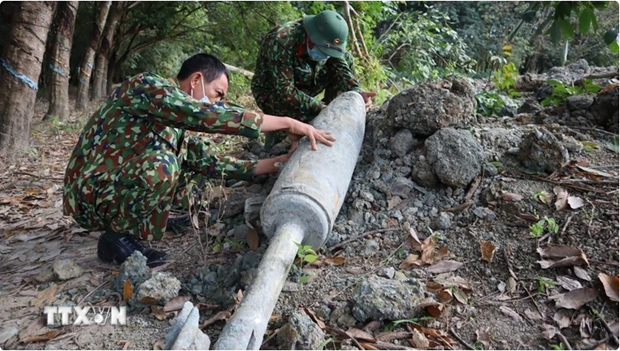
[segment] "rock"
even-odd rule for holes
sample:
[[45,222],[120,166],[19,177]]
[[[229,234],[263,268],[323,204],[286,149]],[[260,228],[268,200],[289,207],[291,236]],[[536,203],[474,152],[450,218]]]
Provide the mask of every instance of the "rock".
[[484,176],[487,177],[493,177],[499,174],[499,172],[496,166],[488,162],[483,164]]
[[135,295],[135,301],[148,304],[156,303],[162,305],[166,304],[170,300],[178,295],[178,293],[181,288],[181,284],[179,280],[168,273],[156,272],[151,278],[147,280],[139,286]]
[[410,192],[414,185],[413,181],[407,178],[398,176],[400,177],[394,177],[390,184],[390,191],[392,196],[397,196],[401,198],[407,198]]
[[614,88],[604,91],[595,97],[594,101],[590,109],[594,118],[594,122],[604,127],[609,131],[618,133],[618,122],[619,100],[619,88],[616,84]]
[[425,156],[421,155],[415,161],[411,177],[414,181],[423,186],[429,188],[436,188],[439,184],[439,180],[434,173],[431,166],[427,161]]
[[533,170],[551,173],[560,168],[569,160],[568,152],[562,144],[554,135],[544,128],[534,129],[534,131],[526,136],[520,146],[519,151],[518,158],[524,166]]
[[3,345],[19,332],[17,328],[13,326],[9,326],[11,327],[4,328],[0,333],[0,346]]
[[403,280],[403,281],[387,279],[374,276],[369,279],[362,282],[353,299],[355,302],[352,312],[354,317],[361,322],[365,322],[370,319],[379,321],[384,320],[397,320],[415,318],[421,311],[417,307],[419,301],[423,299],[425,295],[425,284],[415,279]]
[[406,280],[409,278],[401,271],[396,271],[395,274],[394,279],[399,280]]
[[441,182],[447,185],[457,187],[464,187],[470,183],[480,172],[481,166],[484,159],[484,153],[481,145],[469,132],[450,128],[446,128],[437,132],[427,139],[425,143],[426,154],[426,158],[433,171]]
[[165,350],[209,350],[210,344],[210,338],[199,329],[199,311],[191,302],[187,301],[184,305],[182,310],[175,319],[174,322],[165,337]]
[[585,110],[589,108],[594,102],[595,94],[585,94],[583,95],[577,95],[568,97],[566,101],[568,107],[571,111],[580,110]]
[[404,129],[396,133],[390,140],[390,148],[397,156],[401,158],[405,156],[413,147],[415,145],[415,141],[412,134],[410,130]]
[[497,216],[493,211],[485,207],[476,207],[472,212],[474,213],[473,214],[482,219],[495,219]]
[[78,277],[83,274],[83,269],[72,260],[70,259],[63,259],[61,260],[55,260],[53,268],[54,272],[60,280],[66,280]]
[[209,227],[208,227],[206,231],[208,235],[212,236],[216,236],[220,235],[222,231],[225,227],[226,226],[224,223],[220,222],[218,222]]
[[266,196],[257,196],[249,198],[245,200],[244,209],[244,215],[245,223],[254,228],[258,230],[262,229],[260,222],[260,210],[264,201],[266,198]]
[[40,283],[43,283],[48,282],[54,280],[56,276],[54,271],[52,267],[46,266],[35,276],[35,280]]
[[[547,75],[547,80],[556,80],[571,85],[575,83],[576,81],[589,75],[591,71],[590,67],[585,59],[581,59],[567,66],[559,67],[554,67],[550,69]],[[536,94],[536,99],[540,101],[553,94],[553,87],[545,83],[544,82]]]
[[375,240],[368,240],[364,242],[364,247],[360,255],[364,257],[368,257],[372,256],[377,252],[380,250],[380,246],[378,242]]
[[303,311],[295,311],[290,316],[288,322],[278,334],[277,338],[279,343],[280,349],[291,350],[315,350],[319,349],[320,344],[324,341],[325,335],[322,329]]
[[516,117],[517,113],[517,108],[512,106],[507,106],[503,107],[499,114],[499,116],[505,116],[512,117]]
[[395,273],[395,269],[392,267],[388,267],[381,270],[378,275],[386,278],[391,279],[394,277]]
[[452,225],[451,218],[449,214],[445,212],[441,212],[438,217],[434,218],[431,225],[433,230],[443,230],[450,229]]
[[485,150],[491,150],[500,149],[507,150],[513,147],[518,147],[522,139],[523,133],[519,129],[511,128],[513,129],[505,128],[489,128],[480,132],[480,139],[483,146]]
[[543,110],[543,107],[534,99],[526,99],[524,103],[517,109],[517,113],[522,114],[520,113],[534,114]]
[[349,327],[354,326],[357,322],[355,318],[351,314],[350,308],[347,305],[347,303],[336,303],[336,306],[334,306],[334,310],[330,317],[330,325],[336,325],[340,327],[344,327],[345,331]]
[[367,201],[371,203],[375,201],[374,198],[374,196],[369,192],[365,191],[361,191],[360,194],[360,198]]
[[474,118],[476,106],[474,89],[467,81],[454,79],[441,81],[421,83],[394,96],[389,102],[387,112],[390,119],[394,120],[395,127],[408,129],[415,135],[429,136],[441,128],[456,126],[466,127]]
[[233,232],[232,234],[236,240],[245,242],[247,240],[247,236],[249,232],[249,228],[247,225],[243,224],[233,228]]
[[113,289],[122,294],[125,281],[129,279],[134,290],[150,277],[150,271],[147,265],[147,259],[140,251],[135,251],[131,256],[126,259],[121,266],[119,275],[116,278],[113,283]]

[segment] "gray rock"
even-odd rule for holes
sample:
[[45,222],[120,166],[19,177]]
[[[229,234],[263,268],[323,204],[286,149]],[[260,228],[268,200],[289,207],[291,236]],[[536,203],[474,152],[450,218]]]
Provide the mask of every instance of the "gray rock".
[[324,341],[325,335],[322,329],[303,311],[295,311],[290,316],[288,322],[279,333],[277,337],[281,349],[290,350],[315,350],[319,348],[320,344]]
[[543,110],[543,107],[534,99],[526,99],[524,103],[517,109],[517,113],[521,114],[522,113],[530,114],[534,114]]
[[480,133],[480,139],[483,146],[486,150],[502,149],[507,150],[514,147],[518,147],[522,139],[523,133],[519,129],[499,128],[489,128],[491,129],[482,130]]
[[443,230],[450,229],[452,226],[451,216],[449,214],[445,212],[441,212],[438,217],[434,218],[432,222],[432,228],[436,230]]
[[233,235],[236,240],[243,241],[245,242],[247,240],[247,236],[249,232],[249,228],[247,225],[243,224],[233,228]]
[[410,192],[414,185],[413,181],[407,178],[398,176],[393,179],[390,184],[390,191],[392,196],[397,196],[404,199],[407,198]]
[[391,138],[390,143],[390,149],[399,157],[403,157],[412,149],[415,144],[415,141],[412,134],[410,130],[405,129],[398,132]]
[[396,127],[409,129],[415,135],[431,136],[437,130],[451,126],[467,126],[473,119],[476,107],[474,88],[469,83],[463,80],[446,80],[438,82],[431,82],[421,83],[394,96],[389,102],[387,111],[389,118],[393,120]]
[[0,345],[4,345],[5,343],[19,332],[17,328],[13,326],[11,326],[4,329],[0,332]]
[[379,321],[382,320],[397,320],[413,318],[420,314],[421,310],[417,308],[418,302],[424,298],[425,288],[425,284],[415,279],[405,280],[404,281],[387,279],[374,276],[369,279],[362,282],[353,299],[355,302],[352,312],[354,317],[361,322],[365,322],[370,319]]
[[488,162],[483,164],[484,176],[487,177],[493,177],[499,174],[498,168],[494,165]]
[[173,324],[165,337],[165,350],[209,350],[210,344],[210,338],[199,329],[199,313],[198,309],[194,307],[192,303],[188,301],[184,305],[182,310],[175,319]]
[[605,91],[596,97],[593,104],[590,109],[594,118],[594,122],[604,127],[609,131],[618,133],[618,122],[619,100],[619,88],[617,85],[615,88]]
[[208,235],[212,236],[216,236],[220,235],[222,231],[225,227],[226,226],[224,223],[218,222],[220,223],[216,223],[208,228],[207,229],[206,231]]
[[483,148],[480,144],[469,132],[450,128],[446,128],[437,132],[427,139],[425,143],[426,155],[426,159],[441,182],[447,185],[457,187],[465,187],[479,174],[484,156]]
[[518,158],[524,166],[537,171],[541,171],[551,173],[557,169],[562,167],[569,159],[568,151],[556,137],[544,128],[534,129],[534,131],[526,136],[520,146],[519,151]]
[[580,110],[585,110],[589,108],[594,102],[595,94],[585,94],[581,95],[571,96],[567,98],[567,105],[571,111]]
[[78,277],[83,274],[83,269],[72,260],[70,259],[62,259],[60,260],[55,260],[53,268],[54,272],[60,280],[66,280]]
[[[589,75],[591,71],[590,67],[585,59],[581,59],[567,66],[559,67],[554,67],[549,70],[547,77],[547,79],[557,80],[566,84],[572,84],[578,80]],[[545,83],[544,82],[536,94],[536,98],[540,101],[553,94],[553,87]]]
[[181,284],[179,280],[168,273],[156,272],[151,278],[147,280],[139,286],[135,295],[135,301],[141,303],[154,302],[163,305],[173,298],[177,296],[179,291],[181,288]]
[[395,273],[395,269],[392,267],[388,267],[381,270],[378,275],[386,278],[391,279],[394,277]]
[[[412,179],[418,184],[428,188],[436,188],[439,184],[439,180],[434,173],[432,168],[426,159],[426,157],[421,155],[415,161],[413,168],[412,175]],[[423,205],[417,206],[419,207]]]
[[150,271],[147,265],[147,259],[140,251],[135,251],[131,256],[126,259],[121,266],[119,275],[116,278],[113,283],[113,289],[122,294],[125,281],[129,279],[134,290],[150,277]]
[[368,257],[372,256],[377,252],[380,250],[380,244],[375,240],[368,240],[364,242],[364,247],[360,255],[364,257]]
[[494,219],[497,217],[495,213],[491,210],[485,207],[476,207],[472,212],[473,212],[473,214],[482,219]]
[[361,191],[360,194],[360,198],[367,201],[371,203],[375,200],[373,196],[370,192],[365,191]]
[[48,282],[54,280],[56,276],[54,271],[52,267],[46,266],[35,276],[35,280],[40,283],[43,283]]

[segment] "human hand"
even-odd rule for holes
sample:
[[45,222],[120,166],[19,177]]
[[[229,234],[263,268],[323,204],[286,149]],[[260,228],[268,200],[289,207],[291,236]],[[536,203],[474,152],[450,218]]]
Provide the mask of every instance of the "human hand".
[[278,163],[285,163],[291,156],[291,154],[285,154],[273,158],[263,159],[258,161],[254,175],[260,175],[273,173],[277,173],[281,167],[276,165]]
[[331,147],[336,139],[329,131],[324,131],[316,129],[312,125],[308,124],[295,120],[291,120],[291,124],[287,130],[286,130],[291,141],[291,149],[294,151],[300,139],[305,136],[309,138],[311,145],[312,149],[316,151],[317,149],[317,140],[322,143],[326,145]]
[[363,92],[359,93],[361,94],[364,100],[365,104],[366,112],[368,112],[371,106],[372,102],[371,98],[376,96],[378,94],[375,92]]

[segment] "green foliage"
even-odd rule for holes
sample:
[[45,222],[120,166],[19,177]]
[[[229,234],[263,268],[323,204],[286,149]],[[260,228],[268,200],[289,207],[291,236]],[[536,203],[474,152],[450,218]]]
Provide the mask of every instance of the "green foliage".
[[506,92],[512,97],[517,97],[521,94],[517,92],[514,89],[518,75],[519,75],[516,66],[511,62],[502,66],[500,70],[495,71],[493,75],[492,80],[496,87],[497,88]]
[[547,80],[545,83],[553,87],[553,94],[541,101],[541,106],[548,106],[552,105],[559,106],[565,103],[567,98],[574,95],[578,95],[590,93],[597,93],[601,88],[600,86],[593,83],[591,79],[585,79],[583,85],[583,87],[579,85],[569,85],[559,81],[555,80]]
[[310,245],[302,245],[298,243],[294,243],[298,247],[297,256],[301,261],[299,268],[302,272],[301,276],[298,281],[300,286],[308,282],[310,275],[309,275],[303,271],[303,267],[308,263],[314,262],[318,258],[318,254],[314,251]]
[[518,105],[516,101],[502,93],[498,92],[490,91],[485,91],[476,95],[475,97],[477,104],[477,113],[486,116],[498,115],[505,107],[512,107],[516,108]]
[[530,236],[535,237],[539,237],[545,232],[545,228],[548,232],[557,234],[559,230],[559,227],[556,222],[554,218],[550,218],[546,216],[542,219],[541,219],[536,223],[530,226]]
[[552,344],[550,345],[551,349],[556,350],[566,350],[566,349],[565,345],[561,342],[558,346],[558,344]]
[[618,136],[614,136],[613,138],[606,142],[605,147],[606,145],[606,148],[616,153],[618,153],[620,152],[619,147],[619,138]]
[[538,276],[535,278],[538,283],[538,292],[543,292],[549,287],[554,287],[555,285],[553,282],[543,277],[539,276]]

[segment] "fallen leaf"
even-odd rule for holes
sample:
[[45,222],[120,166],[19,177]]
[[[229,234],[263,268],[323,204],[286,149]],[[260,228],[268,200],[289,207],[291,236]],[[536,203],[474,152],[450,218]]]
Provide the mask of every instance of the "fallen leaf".
[[577,209],[582,207],[586,204],[585,203],[580,197],[573,196],[569,196],[567,202],[571,209]]
[[505,201],[521,201],[523,198],[523,196],[518,194],[506,192],[502,192],[502,200]]
[[44,327],[44,320],[41,318],[37,318],[36,320],[29,325],[26,329],[19,333],[19,340],[23,341],[28,338],[30,337],[38,331],[43,327]]
[[351,274],[355,274],[356,275],[361,274],[365,271],[360,267],[345,267],[345,271]]
[[221,320],[226,320],[231,317],[231,312],[229,311],[220,311],[210,318],[203,323],[200,327],[202,329],[215,322]]
[[44,290],[38,293],[36,298],[34,300],[32,305],[37,306],[45,302],[46,305],[49,305],[54,301],[55,297],[58,287],[59,286],[55,284],[50,286]]
[[463,291],[459,289],[457,289],[454,293],[454,297],[461,303],[466,305],[468,304],[468,300],[467,297]]
[[575,266],[580,265],[584,263],[588,264],[587,263],[582,257],[570,257],[557,261],[545,260],[537,261],[541,266],[541,268],[546,269],[561,267],[571,266]]
[[507,287],[507,290],[509,294],[513,294],[515,292],[517,283],[516,284],[516,280],[512,277],[509,277],[506,283]]
[[554,187],[554,192],[556,195],[556,201],[555,203],[556,211],[559,211],[565,208],[566,208],[568,199],[568,191],[564,188],[559,186],[555,186],[557,187]]
[[551,203],[552,199],[551,194],[547,191],[542,191],[538,193],[537,197],[540,202],[544,204],[548,205]]
[[504,314],[508,316],[514,320],[518,322],[522,322],[523,320],[521,316],[518,313],[511,309],[505,306],[500,306],[500,311]]
[[560,286],[569,291],[571,291],[576,289],[583,288],[583,287],[580,282],[570,278],[566,276],[559,276],[558,275],[557,280]]
[[362,329],[372,334],[381,328],[381,322],[377,321],[371,321]]
[[396,196],[395,196],[388,200],[387,202],[388,206],[388,210],[391,210],[399,204],[402,200],[400,197]]
[[123,287],[123,300],[126,301],[130,300],[133,294],[133,287],[129,278],[125,280]]
[[550,297],[550,299],[556,299],[556,307],[559,308],[573,309],[577,309],[587,303],[596,299],[599,293],[597,289],[591,288],[583,288],[581,289],[576,289],[567,293],[562,294],[554,297]]
[[428,281],[426,285],[426,291],[431,292],[436,292],[442,289],[443,289],[444,285],[434,281]]
[[178,296],[174,298],[167,302],[163,309],[163,311],[168,312],[176,311],[182,309],[185,303],[185,302],[189,301],[191,297],[189,296]]
[[165,343],[163,339],[162,340],[158,340],[155,344],[154,343],[153,350],[163,350],[165,346]]
[[414,265],[419,265],[418,258],[419,260],[419,255],[415,254],[411,254],[406,257],[406,259],[399,265],[399,269],[406,269]]
[[436,294],[439,301],[440,302],[444,304],[446,304],[453,300],[453,295],[451,289],[443,289]]
[[481,250],[482,259],[490,263],[493,261],[494,254],[496,250],[497,249],[495,245],[488,241],[481,240],[479,243],[480,245],[480,252]]
[[246,238],[248,245],[252,251],[256,251],[259,245],[259,237],[257,231],[253,229],[249,229],[248,233]]
[[476,342],[480,342],[484,345],[485,349],[489,349],[489,348],[491,344],[491,335],[488,329],[483,331],[477,330],[476,331]]
[[569,311],[565,309],[560,309],[554,314],[553,319],[556,323],[558,327],[560,330],[569,327],[571,324],[571,319],[570,317],[572,313]]
[[365,350],[380,350],[380,349],[370,344],[366,343],[360,343],[360,344],[364,349]]
[[347,335],[353,338],[360,340],[374,343],[376,340],[372,335],[362,330],[354,328],[349,328],[346,332]]
[[394,340],[409,338],[412,334],[409,332],[383,332],[376,335],[376,339],[380,341],[386,342],[390,342]]
[[409,233],[408,242],[409,240],[410,245],[412,248],[420,250],[422,245],[422,244],[420,241],[414,228],[410,228]]
[[576,276],[581,279],[587,281],[591,281],[591,279],[589,275],[586,270],[580,267],[576,266],[572,268],[573,269]]
[[336,257],[324,259],[323,261],[328,264],[333,265],[342,265],[345,261],[345,257],[340,256],[336,256]]
[[618,302],[619,300],[619,278],[602,273],[601,272],[598,276],[604,287],[606,295],[613,301]]
[[412,330],[412,335],[411,340],[416,349],[428,349],[430,344],[429,341],[424,334],[415,329]]
[[28,338],[29,339],[24,340],[23,343],[29,343],[43,341],[48,341],[53,339],[58,336],[61,332],[57,330],[52,330],[40,335],[36,335]]
[[454,271],[458,269],[463,266],[463,263],[457,261],[449,260],[445,260],[437,263],[427,268],[427,272],[430,273],[434,274],[450,272]]
[[326,326],[324,322],[318,318],[314,312],[307,307],[303,307],[304,310],[311,318],[321,329],[325,329]]
[[576,167],[582,171],[599,176],[604,177],[611,178],[615,177],[615,176],[606,172],[583,166],[577,165]]
[[542,327],[543,330],[541,334],[542,337],[550,341],[553,339],[558,332],[558,331],[554,326],[546,324],[545,323]]
[[151,312],[158,320],[162,321],[166,319],[166,312],[160,307],[155,305],[151,305],[150,308],[151,308]]
[[580,334],[582,338],[589,338],[591,335],[592,329],[591,322],[592,324],[592,319],[588,317],[585,317],[581,319],[580,324]]
[[574,266],[584,264],[589,265],[586,257],[582,250],[573,247],[561,245],[549,245],[546,249],[538,248],[537,251],[540,254],[541,258],[561,259],[559,261],[543,260],[538,262],[541,266],[544,269],[567,266]]
[[191,220],[192,224],[195,229],[199,229],[200,228],[199,223],[198,214],[195,214],[191,216]]
[[441,284],[443,286],[456,286],[462,289],[471,291],[472,288],[469,282],[465,279],[459,276],[455,276],[451,274],[445,273],[447,274],[441,274],[434,277],[434,282]]
[[529,318],[534,321],[543,320],[543,318],[540,314],[539,312],[530,310],[531,309],[526,309],[524,312],[525,315]]

